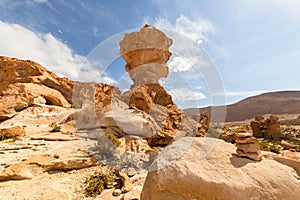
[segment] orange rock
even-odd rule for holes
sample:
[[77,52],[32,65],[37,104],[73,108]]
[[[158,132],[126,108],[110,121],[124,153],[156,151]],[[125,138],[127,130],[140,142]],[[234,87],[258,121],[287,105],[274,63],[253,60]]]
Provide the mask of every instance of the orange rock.
[[12,127],[4,128],[0,128],[0,140],[8,138],[13,138],[23,136],[27,133],[25,131],[22,127],[18,126],[14,126]]

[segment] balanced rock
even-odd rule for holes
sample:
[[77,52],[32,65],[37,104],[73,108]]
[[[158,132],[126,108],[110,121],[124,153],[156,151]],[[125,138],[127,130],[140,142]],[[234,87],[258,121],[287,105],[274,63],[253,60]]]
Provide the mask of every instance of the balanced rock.
[[253,134],[245,132],[247,133],[237,133],[236,135],[236,139],[237,155],[241,157],[247,157],[251,159],[259,161],[260,160],[262,160],[262,155],[260,151],[260,147],[258,141],[255,137],[252,137],[252,135]]
[[125,34],[124,39],[120,43],[120,53],[126,62],[125,68],[134,82],[133,86],[137,86],[149,83],[158,83],[158,80],[163,77],[167,77],[168,73],[168,68],[166,64],[171,55],[169,48],[173,41],[169,38],[162,32],[154,27],[144,26],[138,32],[134,32],[129,34]]
[[[151,129],[156,132],[153,136],[153,131],[148,131],[148,135],[142,133],[141,135],[146,136],[147,139],[150,146],[157,146],[166,145],[178,138],[187,135],[196,135],[198,123],[196,122],[192,122],[174,103],[171,96],[159,83],[159,79],[168,75],[168,68],[166,64],[171,55],[169,48],[173,41],[162,32],[154,27],[150,27],[149,25],[146,25],[137,32],[126,34],[120,43],[120,54],[126,62],[125,70],[126,69],[134,83],[130,90],[121,95],[121,99],[127,103],[130,109],[139,110],[151,116],[159,127],[159,129]],[[123,128],[119,127],[125,132],[127,131]],[[148,120],[150,125],[154,124]],[[133,124],[131,127],[135,127]]]

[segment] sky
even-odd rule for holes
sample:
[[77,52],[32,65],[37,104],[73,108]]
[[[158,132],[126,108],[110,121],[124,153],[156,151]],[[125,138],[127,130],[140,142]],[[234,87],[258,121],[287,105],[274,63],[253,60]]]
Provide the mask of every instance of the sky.
[[118,43],[123,37],[124,33],[136,31],[146,23],[150,24],[164,31],[174,42],[170,49],[173,54],[168,63],[170,70],[169,76],[159,82],[172,94],[176,103],[182,108],[221,104],[230,104],[247,97],[270,91],[291,90],[300,90],[300,0],[214,0],[210,1],[200,0],[106,0],[99,1],[95,0],[0,0],[0,55],[34,60],[60,76],[64,76],[75,80],[103,82],[120,87],[122,91],[129,89],[132,83],[124,68],[125,62],[118,54]]

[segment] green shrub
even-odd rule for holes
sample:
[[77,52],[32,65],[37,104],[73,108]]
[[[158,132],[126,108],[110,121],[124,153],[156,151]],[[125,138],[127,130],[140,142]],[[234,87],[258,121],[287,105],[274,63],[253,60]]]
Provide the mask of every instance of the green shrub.
[[104,182],[101,176],[99,175],[95,175],[90,177],[89,177],[85,180],[84,185],[85,183],[85,191],[88,196],[95,196],[101,194],[104,190]]
[[105,136],[112,141],[113,144],[118,147],[121,145],[121,141],[120,143],[119,138],[112,133],[105,133]]
[[9,138],[2,141],[5,143],[10,143],[15,142],[15,138]]
[[281,150],[280,143],[280,141],[271,140],[269,141],[259,141],[260,150],[273,152],[279,154]]
[[61,126],[56,123],[58,122],[53,122],[48,126],[51,128],[52,128],[50,132],[60,132],[61,130]]
[[68,99],[68,101],[71,105],[71,108],[78,109],[80,109],[82,106],[78,103],[72,99]]
[[[116,181],[117,177],[115,173],[115,172],[110,170],[108,173],[104,173],[100,172],[99,174],[90,176],[84,181],[85,187],[85,191],[88,196],[95,196],[100,194],[106,189],[113,187],[113,183]],[[109,187],[110,186],[112,187]]]
[[209,127],[207,133],[206,137],[207,135],[207,137],[218,138],[220,137],[220,134],[218,130],[212,127]]

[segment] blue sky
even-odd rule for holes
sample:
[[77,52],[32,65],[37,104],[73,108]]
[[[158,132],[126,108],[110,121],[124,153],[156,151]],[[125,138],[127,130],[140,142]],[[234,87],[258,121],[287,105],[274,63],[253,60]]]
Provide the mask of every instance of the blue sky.
[[[124,90],[130,87],[130,82],[124,70],[124,61],[119,57],[112,62],[101,78],[93,79],[101,74],[96,69],[91,67],[88,58],[96,52],[95,48],[116,34],[141,27],[145,23],[149,23],[163,29],[176,31],[191,40],[207,54],[202,61],[198,60],[196,64],[202,65],[205,61],[210,60],[209,67],[217,70],[222,81],[226,98],[226,103],[233,103],[243,98],[268,91],[289,90],[300,90],[300,84],[300,0],[228,0],[224,1],[218,0],[207,1],[203,0],[118,0],[104,0],[100,1],[92,0],[56,0],[0,0],[0,55],[29,59],[36,61],[61,76],[87,81],[92,80],[106,82],[120,87]],[[204,76],[196,78],[190,75],[196,74],[191,65],[193,59],[188,57],[182,58],[175,54],[169,63],[171,73],[168,78],[161,81],[181,107],[192,107],[212,104],[211,80]],[[185,87],[182,82],[174,81],[180,77],[190,77]],[[99,54],[100,59],[111,51],[106,51]]]

